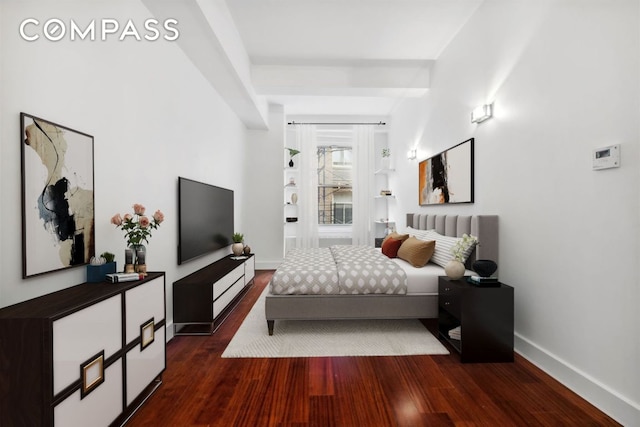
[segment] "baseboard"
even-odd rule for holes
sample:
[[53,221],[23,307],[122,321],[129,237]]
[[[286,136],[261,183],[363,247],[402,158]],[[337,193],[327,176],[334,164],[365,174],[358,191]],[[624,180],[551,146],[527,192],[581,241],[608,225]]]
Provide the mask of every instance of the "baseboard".
[[171,322],[166,324],[165,326],[165,330],[166,342],[168,343],[174,336],[174,332],[173,321]]
[[516,352],[529,361],[618,422],[625,426],[640,425],[640,404],[624,396],[593,378],[589,375],[524,337],[516,333],[514,345]]
[[255,265],[255,269],[258,270],[275,270],[281,264],[283,260],[279,259],[280,260],[260,260],[262,261],[256,260]]

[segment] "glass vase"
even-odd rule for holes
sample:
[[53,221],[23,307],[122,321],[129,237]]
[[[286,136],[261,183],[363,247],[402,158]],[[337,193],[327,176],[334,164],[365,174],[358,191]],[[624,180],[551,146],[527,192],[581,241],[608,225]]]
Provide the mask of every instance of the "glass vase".
[[141,272],[140,270],[141,266],[145,266],[144,269],[146,273],[146,246],[139,244],[133,244],[128,248],[132,250],[133,256],[133,264],[135,272]]

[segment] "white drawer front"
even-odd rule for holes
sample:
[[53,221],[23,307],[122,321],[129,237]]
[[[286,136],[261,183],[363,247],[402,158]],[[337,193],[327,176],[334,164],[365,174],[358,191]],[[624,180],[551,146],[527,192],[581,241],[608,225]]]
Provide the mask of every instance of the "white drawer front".
[[244,273],[244,266],[245,265],[241,264],[217,282],[213,284],[213,296],[214,300],[218,298],[221,295],[240,278],[241,278]]
[[164,307],[164,293],[163,278],[159,277],[129,290],[125,294],[126,334],[126,344],[128,344],[140,336],[140,327],[152,318],[158,323],[165,318]]
[[253,257],[248,258],[246,262],[244,263],[245,267],[245,281],[244,279],[245,284],[247,284],[254,278],[255,274],[255,256],[251,256]]
[[54,396],[72,383],[80,378],[80,366],[103,349],[105,358],[110,357],[122,347],[121,329],[122,330],[121,298],[119,294],[108,299],[55,321],[53,325],[53,370]]
[[214,318],[218,316],[225,308],[244,287],[244,280],[238,280],[228,291],[219,297],[213,304]]
[[130,405],[133,400],[150,384],[152,380],[160,374],[165,367],[165,328],[161,327],[155,334],[154,341],[141,351],[139,346],[134,347],[126,354],[127,372],[127,379],[126,383],[127,391],[127,405]]
[[71,395],[54,408],[54,426],[59,427],[107,426],[123,411],[122,402],[122,360],[120,358],[104,371],[104,382],[97,387],[82,399],[80,389]]

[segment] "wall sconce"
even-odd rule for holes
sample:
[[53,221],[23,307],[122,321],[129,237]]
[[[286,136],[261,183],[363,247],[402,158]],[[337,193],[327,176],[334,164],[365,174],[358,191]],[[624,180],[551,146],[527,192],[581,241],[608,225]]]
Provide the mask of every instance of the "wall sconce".
[[471,123],[479,123],[484,121],[492,117],[492,104],[486,104],[478,107],[473,110],[471,114]]
[[417,157],[417,150],[415,149],[410,149],[407,153],[407,159],[410,160],[415,160]]

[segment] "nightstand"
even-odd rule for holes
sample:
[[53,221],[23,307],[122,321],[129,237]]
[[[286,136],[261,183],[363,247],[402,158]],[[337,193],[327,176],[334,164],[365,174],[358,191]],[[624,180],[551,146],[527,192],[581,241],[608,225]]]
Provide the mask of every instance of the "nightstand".
[[[439,276],[438,329],[440,338],[451,344],[460,354],[461,362],[466,363],[489,362],[513,362],[514,358],[513,349],[514,335],[513,331],[514,323],[514,289],[510,286],[498,282],[492,286],[476,286],[467,282],[466,277],[458,280],[453,280],[445,276]],[[460,334],[459,339],[450,337],[450,331],[460,326]]]

